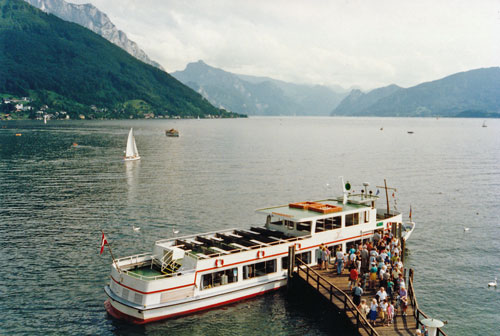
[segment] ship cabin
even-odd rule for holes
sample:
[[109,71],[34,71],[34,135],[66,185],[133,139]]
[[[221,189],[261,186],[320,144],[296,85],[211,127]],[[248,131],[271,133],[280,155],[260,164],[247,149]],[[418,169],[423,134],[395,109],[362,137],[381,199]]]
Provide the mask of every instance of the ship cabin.
[[148,253],[117,259],[112,266],[111,279],[106,291],[112,299],[139,310],[188,300],[243,288],[258,284],[280,287],[286,283],[289,246],[294,245],[296,250],[296,256],[310,265],[315,265],[317,260],[316,251],[321,243],[332,250],[339,248],[346,252],[348,247],[370,239],[375,230],[390,229],[393,224],[402,222],[401,214],[395,211],[377,210],[374,205],[378,197],[373,195],[360,194],[316,201],[299,202],[256,210],[266,216],[265,225],[248,229],[231,229],[160,240],[156,241],[152,253]]

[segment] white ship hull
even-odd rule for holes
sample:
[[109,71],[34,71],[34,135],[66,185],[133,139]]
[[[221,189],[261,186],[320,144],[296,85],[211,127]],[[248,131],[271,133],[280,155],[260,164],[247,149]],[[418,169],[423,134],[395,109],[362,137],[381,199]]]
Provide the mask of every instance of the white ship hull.
[[232,290],[224,290],[217,294],[212,295],[208,297],[195,297],[189,300],[181,300],[181,302],[175,302],[162,307],[156,307],[148,309],[138,309],[138,307],[132,307],[125,305],[114,299],[113,293],[106,286],[106,291],[109,299],[105,302],[106,309],[113,317],[126,320],[136,324],[141,324],[194,313],[247,299],[276,290],[286,285],[286,278],[282,277],[277,279],[265,281],[246,288],[235,288]]

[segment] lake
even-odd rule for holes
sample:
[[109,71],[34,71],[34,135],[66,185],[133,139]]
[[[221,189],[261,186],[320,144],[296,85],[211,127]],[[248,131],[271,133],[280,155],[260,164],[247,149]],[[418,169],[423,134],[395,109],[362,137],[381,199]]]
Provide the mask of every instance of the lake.
[[[415,269],[416,291],[420,306],[429,316],[449,321],[445,328],[449,335],[496,335],[500,324],[500,290],[486,287],[500,272],[500,120],[487,120],[487,128],[481,127],[483,120],[473,119],[255,117],[247,119],[203,120],[51,121],[0,121],[0,335],[62,334],[123,335],[304,335],[351,334],[337,314],[303,297],[290,297],[283,291],[194,315],[141,326],[133,326],[108,318],[103,305],[106,298],[103,288],[109,278],[111,259],[108,253],[99,256],[101,229],[105,230],[116,257],[151,251],[155,240],[171,237],[173,228],[185,234],[264,224],[265,218],[254,213],[256,208],[339,195],[341,191],[340,175],[351,182],[356,190],[365,181],[374,192],[387,179],[388,185],[397,188],[395,195],[397,209],[407,218],[410,205],[417,227],[408,244],[407,265]],[[128,131],[133,127],[141,158],[139,162],[122,162]],[[180,138],[166,138],[164,131],[171,128],[180,130]],[[141,228],[139,233],[132,229],[133,224]]]

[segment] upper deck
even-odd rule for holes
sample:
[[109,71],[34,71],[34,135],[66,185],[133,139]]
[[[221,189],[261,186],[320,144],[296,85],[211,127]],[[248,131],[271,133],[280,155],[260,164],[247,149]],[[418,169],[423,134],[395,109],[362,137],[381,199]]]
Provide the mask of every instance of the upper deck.
[[124,270],[146,265],[154,265],[161,272],[157,274],[137,274],[137,278],[151,280],[161,278],[197,269],[198,263],[223,257],[233,258],[237,254],[284,245],[309,239],[335,230],[335,237],[342,235],[359,235],[360,230],[366,232],[384,226],[380,222],[394,219],[400,215],[394,212],[388,213],[382,209],[378,211],[374,207],[378,196],[362,195],[349,195],[345,201],[343,197],[293,203],[256,210],[256,212],[268,216],[264,226],[258,227],[254,226],[248,229],[228,229],[157,240],[152,253],[142,255],[138,258],[123,258],[118,260],[118,266]]
[[353,195],[349,195],[345,204],[343,202],[343,198],[327,199],[315,201],[293,203],[255,210],[259,213],[275,216],[296,222],[312,221],[313,220],[322,219],[326,217],[332,217],[332,214],[338,215],[360,211],[361,208],[373,208],[378,196]]

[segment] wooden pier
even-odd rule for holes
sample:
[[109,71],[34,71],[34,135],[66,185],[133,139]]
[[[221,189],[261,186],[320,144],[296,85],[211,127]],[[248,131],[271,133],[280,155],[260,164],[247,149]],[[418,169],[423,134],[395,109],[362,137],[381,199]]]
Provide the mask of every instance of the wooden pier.
[[[314,269],[298,259],[293,257],[289,259],[296,261],[289,264],[289,276],[292,277],[291,283],[301,282],[305,285],[314,289],[319,295],[324,297],[329,302],[348,319],[360,336],[380,336],[385,335],[390,336],[415,335],[415,330],[421,326],[421,319],[429,318],[419,309],[413,286],[413,270],[405,271],[408,295],[408,306],[406,311],[407,315],[404,317],[400,311],[395,312],[394,320],[391,326],[384,326],[379,323],[374,327],[362,313],[357,308],[352,299],[351,291],[349,289],[348,280],[349,276],[345,272],[339,276],[333,269],[325,270],[318,270]],[[371,290],[367,289],[363,295],[369,305],[371,298],[375,297],[376,290]],[[437,336],[448,336],[445,332],[438,328]],[[289,251],[290,256],[294,256],[295,252],[292,246]]]

